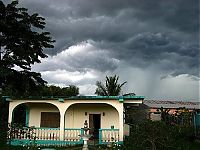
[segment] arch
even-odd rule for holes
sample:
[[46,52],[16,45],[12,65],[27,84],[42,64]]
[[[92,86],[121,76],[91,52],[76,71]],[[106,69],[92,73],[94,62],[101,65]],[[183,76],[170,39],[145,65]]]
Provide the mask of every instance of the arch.
[[99,115],[99,126],[102,128],[111,128],[111,126],[113,126],[119,128],[120,126],[119,119],[120,121],[119,114],[119,113],[117,109],[111,105],[106,103],[85,103],[75,102],[67,107],[67,108],[64,115],[65,117],[65,128],[82,128],[83,126],[84,121],[87,120],[90,127],[91,119],[90,121],[91,117],[95,116],[98,117]]
[[17,104],[13,105],[12,109],[10,110],[12,111],[19,105],[23,104],[32,103],[44,103],[51,104],[56,107],[59,111],[60,113],[60,108],[58,106],[51,102],[41,101],[36,101],[38,102],[33,101],[35,102],[27,101],[25,102],[18,102]]
[[[24,126],[28,126],[28,110],[29,110],[27,105],[24,103],[18,105],[13,109],[12,114],[12,123],[16,123]],[[18,115],[19,114],[21,115]]]
[[78,101],[80,102],[73,102],[65,107],[64,111],[64,115],[66,113],[67,109],[71,106],[75,104],[106,104],[114,108],[118,113],[119,116],[120,110],[117,108],[115,108],[117,107],[110,102],[105,102],[101,101],[97,102],[90,102],[92,101],[86,102],[82,102]]
[[[48,113],[54,112],[52,114],[56,112],[60,113],[58,118],[60,119],[60,115],[61,115],[59,107],[53,103],[49,102],[44,102],[36,101],[30,102],[32,101],[25,101],[21,102],[17,101],[14,101],[10,103],[11,105],[11,109],[9,113],[9,122],[13,122],[14,115],[15,111],[15,109],[21,105],[26,105],[27,108],[30,108],[26,110],[26,126],[33,126],[40,127],[41,125],[41,118],[45,118],[46,117],[42,117],[42,112],[44,112],[43,115],[44,116],[46,111]],[[58,128],[60,126],[60,122],[59,120],[59,124]],[[38,107],[38,105],[41,105],[41,106],[42,107]],[[48,108],[50,105],[50,109]],[[40,104],[44,104],[42,105]],[[58,117],[58,114],[57,115]]]

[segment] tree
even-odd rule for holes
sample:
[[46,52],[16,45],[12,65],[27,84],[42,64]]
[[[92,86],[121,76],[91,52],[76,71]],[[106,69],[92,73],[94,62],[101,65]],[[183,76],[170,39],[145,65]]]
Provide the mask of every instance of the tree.
[[67,87],[63,87],[63,88],[56,86],[53,85],[49,86],[45,86],[47,85],[43,86],[39,89],[41,89],[39,93],[36,95],[41,96],[64,96],[68,97],[73,96],[77,96],[79,93],[79,88],[74,85],[70,85]]
[[124,84],[128,82],[124,82],[121,84],[118,83],[119,77],[120,76],[116,76],[117,75],[113,76],[106,76],[106,81],[104,86],[103,83],[101,81],[97,81],[96,84],[97,88],[95,94],[103,96],[115,96],[120,95],[121,89]]
[[[37,88],[37,87],[46,83],[41,77],[41,73],[31,72],[31,66],[35,63],[40,63],[40,58],[44,58],[48,56],[43,53],[44,48],[53,48],[52,42],[53,44],[54,40],[50,37],[50,33],[43,30],[45,27],[45,23],[44,18],[40,17],[37,13],[31,14],[33,15],[28,14],[28,10],[24,8],[17,8],[18,1],[13,1],[9,4],[7,6],[0,0],[0,98],[1,94],[4,94],[13,96],[28,95]],[[1,134],[5,133],[7,124],[7,109],[8,107],[7,102],[3,102],[0,99],[0,116],[1,120],[0,125],[0,132]],[[20,69],[13,69],[17,67]],[[3,87],[3,93],[2,93],[2,85]],[[6,138],[2,138],[1,140]]]
[[[41,17],[36,13],[32,14],[33,15],[29,15],[26,8],[17,8],[18,1],[13,1],[6,6],[1,0],[0,3],[0,87],[4,82],[4,86],[10,86],[17,91],[22,90],[22,92],[27,91],[30,87],[33,88],[38,85],[41,85],[46,83],[41,77],[41,73],[36,73],[31,71],[31,66],[35,63],[40,63],[40,58],[44,58],[48,56],[43,53],[44,48],[53,48],[52,42],[53,44],[54,40],[50,37],[50,33],[44,31],[45,25],[45,19]],[[18,86],[20,85],[15,86],[18,81],[26,85],[24,86]],[[13,69],[17,66],[20,69]],[[11,94],[18,93],[19,92],[15,92]],[[12,81],[9,80],[12,79]]]
[[170,117],[172,116],[169,114],[170,110],[171,109],[160,107],[162,108],[156,109],[158,110],[156,111],[161,113],[161,121],[165,122],[166,124],[170,124],[171,122]]
[[64,96],[77,96],[79,93],[79,88],[74,85],[70,85],[67,87],[65,87],[61,89],[61,94]]

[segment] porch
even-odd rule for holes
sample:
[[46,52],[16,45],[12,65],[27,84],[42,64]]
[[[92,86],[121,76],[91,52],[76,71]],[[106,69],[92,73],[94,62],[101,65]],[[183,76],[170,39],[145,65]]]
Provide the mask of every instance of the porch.
[[[32,145],[34,144],[38,146],[62,146],[69,145],[82,144],[83,142],[82,138],[80,138],[80,135],[83,134],[83,129],[68,128],[64,129],[64,139],[63,141],[60,137],[60,129],[58,128],[43,128],[25,127],[21,128],[15,127],[17,128],[11,128],[9,135],[9,138],[8,143],[9,141],[11,145],[22,145],[20,146],[27,145]],[[113,143],[122,144],[119,140],[119,129],[99,129],[98,145],[99,144],[106,144]],[[94,140],[95,139],[91,138],[90,141]]]
[[[17,129],[11,134],[10,141],[11,145],[21,145],[35,143],[33,144],[49,146],[50,145],[61,145],[59,146],[78,144],[82,144],[83,142],[79,135],[83,133],[82,129],[84,125],[85,120],[87,120],[90,129],[90,133],[96,141],[100,144],[107,144],[113,142],[121,144],[123,143],[124,133],[124,102],[134,104],[142,103],[143,97],[132,96],[120,97],[116,96],[110,97],[100,97],[86,96],[84,97],[73,97],[64,99],[62,98],[56,98],[24,99],[17,99],[13,100],[9,99],[9,118],[8,122],[11,123],[19,122],[19,123],[23,122],[23,126],[34,127],[32,130],[35,136],[31,137],[29,133],[25,132],[25,131],[29,130],[25,127],[21,129]],[[24,110],[20,112],[16,112],[16,109],[22,105]],[[23,121],[18,121],[19,117],[23,117]]]

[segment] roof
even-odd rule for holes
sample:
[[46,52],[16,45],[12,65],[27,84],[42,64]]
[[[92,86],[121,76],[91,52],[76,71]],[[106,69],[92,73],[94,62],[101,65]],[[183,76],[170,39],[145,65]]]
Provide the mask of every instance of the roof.
[[57,100],[61,101],[70,100],[103,100],[101,99],[107,100],[111,100],[115,99],[121,101],[119,102],[123,102],[125,100],[142,100],[146,97],[143,96],[129,95],[125,96],[73,96],[69,97],[61,96],[33,96],[25,97],[15,98],[11,98],[8,96],[3,96],[4,99],[8,101],[13,100]]
[[152,108],[162,108],[160,107],[167,108],[177,108],[184,107],[188,109],[200,109],[200,102],[196,102],[182,101],[173,101],[165,100],[167,101],[161,100],[144,100],[143,103],[148,106]]

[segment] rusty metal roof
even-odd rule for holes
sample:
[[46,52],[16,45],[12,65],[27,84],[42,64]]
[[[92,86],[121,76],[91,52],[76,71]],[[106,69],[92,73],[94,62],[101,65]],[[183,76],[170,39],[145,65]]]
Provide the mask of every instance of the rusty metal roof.
[[144,100],[143,103],[148,106],[154,108],[161,108],[159,107],[168,108],[177,108],[184,107],[190,109],[200,109],[200,102],[196,102],[184,101],[178,101],[162,100]]

